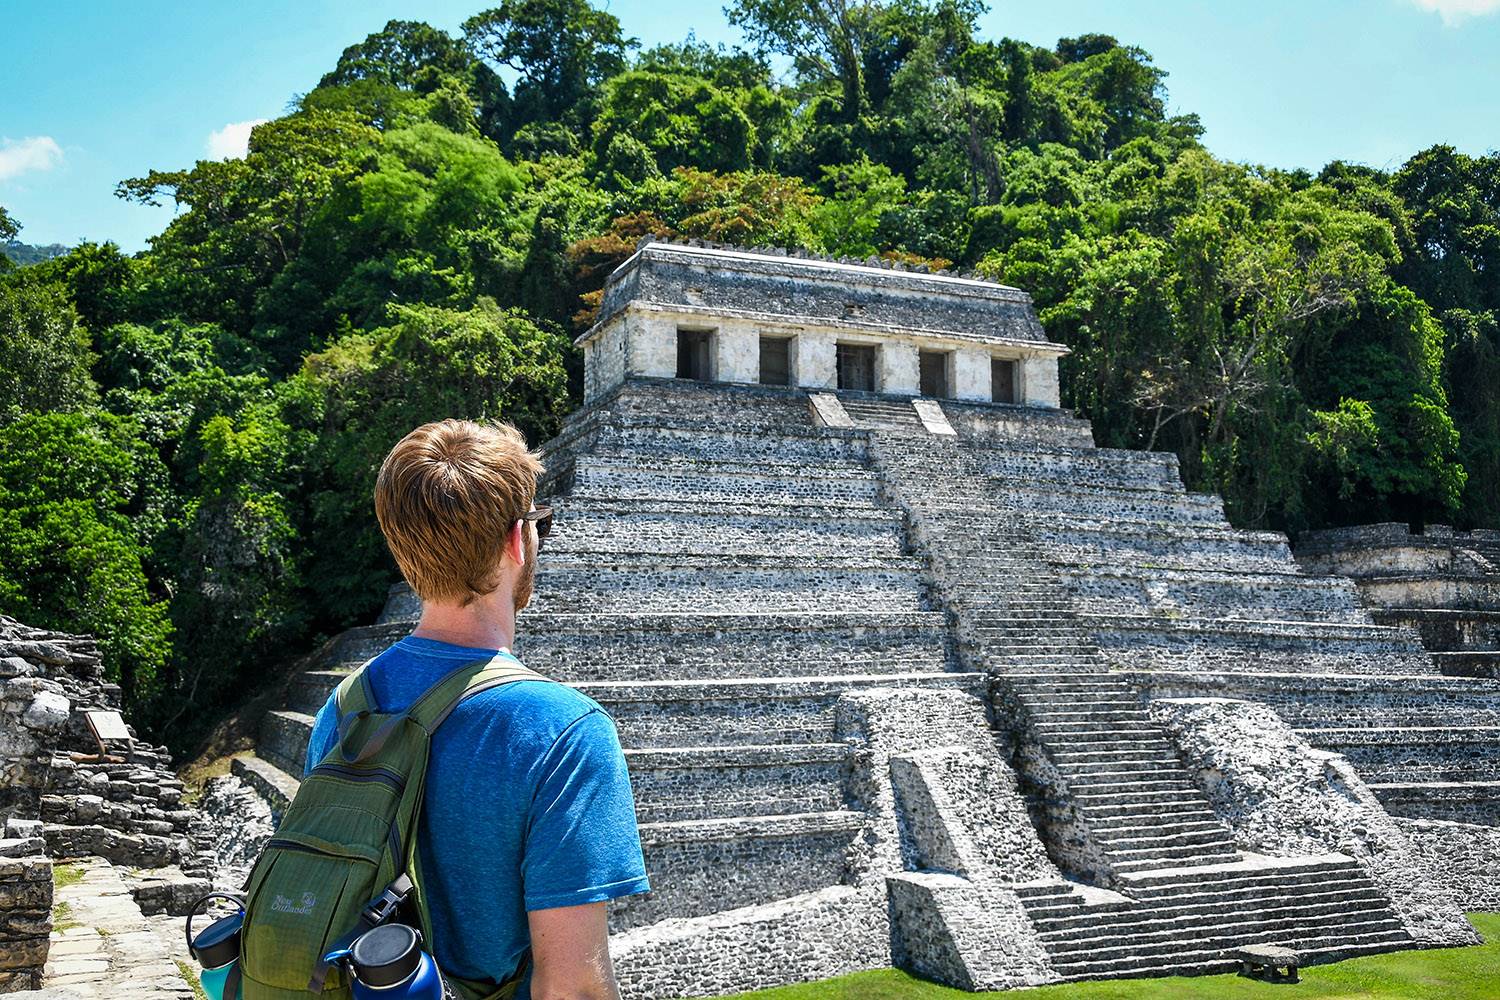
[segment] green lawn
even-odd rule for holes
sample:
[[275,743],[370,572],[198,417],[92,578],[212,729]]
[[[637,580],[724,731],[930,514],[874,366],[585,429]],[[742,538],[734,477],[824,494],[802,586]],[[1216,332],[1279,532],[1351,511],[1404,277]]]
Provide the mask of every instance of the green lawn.
[[[1254,982],[1234,976],[1188,977],[1066,984],[992,995],[1027,1000],[1316,1000],[1320,998],[1345,998],[1349,1000],[1495,1000],[1500,997],[1500,913],[1470,914],[1470,918],[1488,942],[1476,947],[1403,952],[1361,958],[1303,969],[1300,985],[1274,985]],[[892,969],[858,974],[822,982],[742,994],[738,1000],[956,1000],[977,995],[932,984]]]

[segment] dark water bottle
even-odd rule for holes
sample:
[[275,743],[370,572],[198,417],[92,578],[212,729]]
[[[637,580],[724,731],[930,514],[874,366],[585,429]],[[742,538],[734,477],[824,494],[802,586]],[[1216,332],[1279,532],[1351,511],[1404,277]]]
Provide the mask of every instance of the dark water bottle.
[[352,972],[351,983],[353,996],[358,1000],[441,1000],[452,995],[447,990],[433,958],[421,948],[421,934],[410,926],[392,923],[376,927],[364,933],[350,944],[347,961]]
[[[240,1000],[242,994],[239,983],[238,965],[241,949],[241,934],[244,918],[243,901],[237,896],[226,893],[211,893],[194,904],[187,917],[186,935],[190,952],[202,967],[199,978],[204,991],[211,1000]],[[191,930],[192,919],[204,904],[216,898],[231,901],[241,908],[237,912],[217,919],[195,936]],[[226,988],[232,977],[234,984],[226,997]]]

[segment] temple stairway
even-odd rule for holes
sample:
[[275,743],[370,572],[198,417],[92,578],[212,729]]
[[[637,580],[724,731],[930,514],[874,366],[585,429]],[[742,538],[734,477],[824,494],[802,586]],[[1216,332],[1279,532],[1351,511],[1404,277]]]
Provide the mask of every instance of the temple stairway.
[[[516,651],[528,665],[599,700],[616,721],[628,761],[653,893],[618,900],[610,917],[615,931],[797,896],[850,881],[849,853],[866,820],[843,794],[853,748],[834,736],[834,707],[841,692],[860,687],[931,686],[984,690],[981,675],[955,671],[945,617],[928,605],[919,564],[906,550],[901,514],[882,499],[863,436],[834,434],[812,427],[805,398],[782,392],[742,401],[717,424],[700,416],[723,398],[686,385],[624,392],[612,404],[576,417],[544,455],[556,525],[541,556],[533,602],[521,617]],[[349,631],[330,644],[321,668],[299,677],[285,709],[267,714],[258,753],[267,763],[298,774],[313,714],[345,674],[410,630],[419,607],[406,587],[396,586],[378,623]]]
[[[1326,628],[1368,640],[1371,626],[1343,595],[1348,586],[1302,577],[1291,563],[1280,536],[1235,531],[1224,522],[1217,500],[1184,492],[1171,456],[1117,453],[1030,440],[942,440],[886,415],[875,425],[877,461],[887,475],[887,490],[908,512],[914,537],[933,570],[935,590],[953,614],[962,663],[991,674],[997,723],[1015,738],[1017,765],[1033,801],[1033,816],[1058,866],[1083,883],[1021,886],[1022,899],[1058,973],[1068,980],[1224,970],[1223,950],[1246,943],[1281,943],[1326,958],[1412,946],[1386,898],[1354,861],[1342,856],[1284,859],[1243,855],[1177,757],[1174,747],[1146,713],[1139,688],[1115,669],[1120,640],[1105,649],[1098,640],[1101,622],[1152,626],[1162,616],[1174,630],[1191,622],[1199,631],[1173,635],[1185,650],[1218,628],[1235,638],[1289,602],[1314,636],[1294,635],[1306,650]],[[1163,616],[1145,594],[1161,593],[1178,609],[1196,600],[1204,610]],[[1387,645],[1371,656],[1416,656],[1407,643],[1378,633]],[[963,422],[961,408],[943,405],[955,424]],[[860,407],[845,405],[858,423]]]

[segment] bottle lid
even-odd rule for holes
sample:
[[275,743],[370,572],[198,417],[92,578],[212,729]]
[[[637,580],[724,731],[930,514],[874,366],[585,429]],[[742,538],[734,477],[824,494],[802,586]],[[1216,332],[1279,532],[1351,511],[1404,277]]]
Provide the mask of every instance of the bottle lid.
[[237,959],[240,954],[240,938],[244,915],[240,912],[217,919],[192,939],[191,950],[197,961],[206,969],[219,968]]
[[350,949],[350,960],[356,976],[362,984],[374,988],[384,988],[402,983],[417,971],[421,963],[420,934],[413,928],[400,924],[386,924],[368,931],[353,942]]

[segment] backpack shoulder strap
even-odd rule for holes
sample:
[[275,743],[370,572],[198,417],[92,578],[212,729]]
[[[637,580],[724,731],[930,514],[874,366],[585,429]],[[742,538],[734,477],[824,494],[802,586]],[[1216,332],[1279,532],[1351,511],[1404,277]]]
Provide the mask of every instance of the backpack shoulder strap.
[[[411,720],[421,727],[430,737],[460,703],[484,691],[522,680],[551,681],[547,677],[529,669],[509,654],[498,654],[489,660],[465,665],[441,680],[425,693],[409,710]],[[446,972],[445,981],[460,1000],[514,1000],[531,965],[531,951],[528,947],[516,970],[500,984],[462,979]],[[429,933],[432,925],[416,853],[412,851],[407,873],[417,887],[417,902],[419,922],[425,933]]]
[[406,710],[386,717],[379,727],[356,750],[348,744],[359,721],[374,713],[370,708],[352,708],[356,700],[374,704],[368,693],[368,681],[363,682],[365,694],[357,694],[353,686],[353,678],[349,678],[350,689],[341,693],[350,700],[351,710],[345,711],[341,702],[338,738],[338,748],[346,764],[362,763],[379,753],[390,738],[408,721],[414,722],[430,736],[462,700],[491,688],[521,680],[549,680],[544,676],[532,671],[507,654],[498,654],[491,658],[468,662],[456,668],[435,683]]
[[364,711],[374,713],[377,705],[367,671],[372,660],[368,660],[358,668],[347,675],[333,690],[337,714],[340,718],[352,712]]
[[512,656],[502,653],[487,660],[465,665],[446,676],[420,697],[409,709],[410,717],[431,736],[461,702],[484,691],[518,681],[529,680],[549,681],[546,677],[526,667]]

